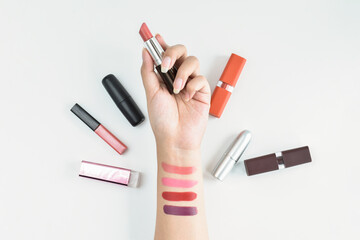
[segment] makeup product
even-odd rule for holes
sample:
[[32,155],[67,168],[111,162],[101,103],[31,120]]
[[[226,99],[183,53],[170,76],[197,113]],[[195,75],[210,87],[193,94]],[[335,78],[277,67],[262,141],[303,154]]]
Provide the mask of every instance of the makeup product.
[[139,182],[140,174],[139,172],[133,171],[129,169],[121,168],[102,164],[85,161],[82,161],[81,164],[79,176],[109,182],[123,185],[131,187],[137,187]]
[[170,187],[187,188],[191,188],[195,186],[198,182],[195,180],[178,179],[174,178],[163,177],[162,180],[162,185]]
[[267,172],[281,169],[298,165],[311,162],[312,161],[310,153],[308,146],[304,146],[306,147],[302,147],[285,151],[275,153],[255,158],[249,159],[244,161],[245,168],[248,176]]
[[123,154],[127,147],[117,138],[109,131],[94,118],[79,105],[76,103],[71,109],[71,111],[91,129],[98,135],[106,142],[116,151],[120,154]]
[[143,23],[141,27],[139,32],[144,42],[145,48],[146,48],[153,59],[155,67],[158,73],[162,79],[166,86],[170,94],[173,94],[173,83],[175,79],[177,71],[177,69],[175,66],[167,71],[168,72],[164,73],[161,70],[162,57],[164,52],[163,48],[161,46],[155,37],[153,37],[153,36],[145,23]]
[[182,167],[169,164],[162,162],[162,167],[165,172],[171,173],[184,175],[188,175],[193,173],[197,170],[196,169],[195,167]]
[[222,157],[213,171],[213,176],[219,180],[223,180],[232,169],[239,161],[239,160],[243,153],[246,149],[251,140],[251,135],[250,131],[246,130],[245,130],[240,133],[229,147]]
[[211,102],[210,110],[210,114],[218,118],[220,118],[224,110],[234,88],[237,82],[245,64],[246,60],[243,58],[233,53],[232,53],[222,74],[212,95]]
[[193,216],[197,214],[198,212],[196,207],[180,206],[164,205],[163,209],[165,214],[181,216]]
[[195,192],[163,192],[162,195],[163,199],[170,201],[192,201],[196,199],[197,195]]
[[113,74],[108,74],[102,81],[102,83],[105,88],[114,102],[122,113],[130,123],[132,126],[136,126],[143,122],[145,118],[138,106],[133,99],[120,82]]

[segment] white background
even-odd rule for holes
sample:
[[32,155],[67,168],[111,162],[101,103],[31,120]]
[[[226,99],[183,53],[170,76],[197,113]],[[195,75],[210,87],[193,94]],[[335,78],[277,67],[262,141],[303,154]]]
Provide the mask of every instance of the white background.
[[[0,1],[0,101],[1,107],[0,130],[0,239],[72,239],[145,240],[153,238],[155,218],[156,162],[154,141],[148,119],[140,126],[133,128],[122,115],[103,88],[101,80],[106,74],[113,73],[119,78],[146,115],[146,103],[140,75],[142,41],[138,33],[141,23],[145,21],[153,33],[161,33],[169,44],[181,43],[187,46],[189,54],[199,57],[203,73],[214,88],[231,53],[239,54],[247,59],[244,70],[221,119],[210,117],[202,148],[207,216],[211,239],[219,240],[302,239],[360,239],[360,156],[359,152],[360,120],[360,2],[356,0],[292,1],[153,1],[26,1]],[[253,132],[253,139],[243,159],[306,145],[310,147],[313,163],[252,177],[247,177],[242,166],[237,167],[224,182],[218,182],[209,173],[233,138],[244,128]],[[135,189],[77,177],[81,159],[124,167],[143,172],[141,188]],[[128,145],[129,149],[123,156],[119,155],[69,111],[76,101]]]

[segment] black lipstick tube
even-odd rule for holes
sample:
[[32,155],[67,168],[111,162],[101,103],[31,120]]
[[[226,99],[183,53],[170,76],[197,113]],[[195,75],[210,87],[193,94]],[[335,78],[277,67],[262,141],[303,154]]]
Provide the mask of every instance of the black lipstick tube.
[[117,78],[112,74],[108,74],[102,81],[102,83],[105,88],[119,109],[130,123],[134,127],[138,125],[143,122],[145,118],[143,114],[136,103]]

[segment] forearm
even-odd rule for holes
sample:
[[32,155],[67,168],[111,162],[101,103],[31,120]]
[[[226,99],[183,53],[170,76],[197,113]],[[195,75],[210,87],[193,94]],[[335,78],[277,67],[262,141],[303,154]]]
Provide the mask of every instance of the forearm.
[[181,150],[162,145],[157,143],[158,172],[157,191],[157,215],[155,235],[155,240],[190,240],[194,239],[199,240],[208,239],[204,205],[202,171],[200,150]]

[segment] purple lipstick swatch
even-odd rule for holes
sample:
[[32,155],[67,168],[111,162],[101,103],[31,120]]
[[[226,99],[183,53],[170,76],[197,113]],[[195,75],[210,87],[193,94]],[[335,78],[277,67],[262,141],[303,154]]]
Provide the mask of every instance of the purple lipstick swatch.
[[196,207],[186,207],[176,206],[168,205],[164,205],[163,209],[165,214],[181,216],[193,216],[197,214],[197,212],[198,212]]

